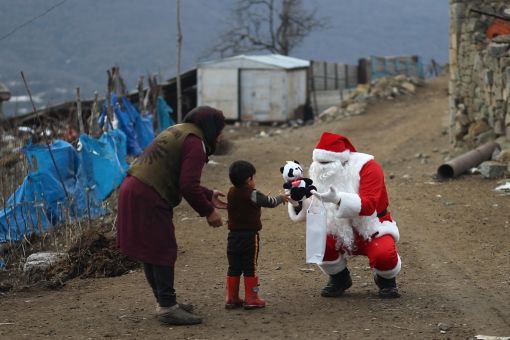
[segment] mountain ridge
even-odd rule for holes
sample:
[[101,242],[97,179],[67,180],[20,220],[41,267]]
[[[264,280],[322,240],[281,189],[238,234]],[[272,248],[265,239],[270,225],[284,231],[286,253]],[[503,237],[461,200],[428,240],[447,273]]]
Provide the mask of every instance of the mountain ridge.
[[[79,86],[83,97],[90,98],[94,91],[104,92],[106,85],[106,70],[115,65],[119,66],[129,89],[134,89],[139,75],[159,74],[162,79],[167,79],[175,75],[176,46],[175,3],[163,0],[153,0],[149,3],[135,0],[89,0],[85,1],[67,0],[66,2],[0,41],[0,80],[10,88],[13,96],[22,96],[27,94],[21,82],[20,70],[26,74],[33,92],[40,100],[39,105],[49,105],[74,98],[74,89]],[[447,62],[447,41],[448,5],[441,0],[430,0],[425,4],[420,0],[367,0],[357,4],[346,0],[306,0],[305,5],[311,7],[316,6],[318,17],[328,17],[331,28],[311,33],[301,45],[291,52],[292,57],[356,64],[357,59],[371,55],[421,55],[426,62],[433,57],[440,62]],[[195,66],[206,51],[229,24],[231,11],[237,0],[189,0],[181,2],[181,22],[183,34],[183,44],[181,70],[186,70]],[[59,2],[25,0],[23,6],[16,0],[3,0],[0,15],[0,36]],[[4,103],[6,114],[11,114],[15,104]]]

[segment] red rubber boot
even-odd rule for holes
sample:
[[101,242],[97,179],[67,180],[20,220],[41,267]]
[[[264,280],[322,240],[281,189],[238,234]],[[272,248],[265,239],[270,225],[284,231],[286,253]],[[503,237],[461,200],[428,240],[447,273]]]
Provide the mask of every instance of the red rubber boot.
[[225,309],[233,309],[238,308],[243,306],[243,300],[239,298],[239,292],[240,276],[227,276],[226,285],[226,294]]
[[265,301],[259,298],[258,293],[258,277],[254,276],[255,277],[244,277],[245,291],[245,299],[244,308],[247,309],[261,308],[265,307]]

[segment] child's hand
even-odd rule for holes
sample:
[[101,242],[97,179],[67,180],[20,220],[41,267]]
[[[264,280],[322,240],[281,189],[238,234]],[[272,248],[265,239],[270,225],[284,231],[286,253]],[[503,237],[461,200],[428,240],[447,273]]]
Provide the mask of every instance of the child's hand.
[[291,195],[286,193],[284,194],[280,194],[280,196],[282,200],[283,203],[287,203],[289,200],[290,196]]

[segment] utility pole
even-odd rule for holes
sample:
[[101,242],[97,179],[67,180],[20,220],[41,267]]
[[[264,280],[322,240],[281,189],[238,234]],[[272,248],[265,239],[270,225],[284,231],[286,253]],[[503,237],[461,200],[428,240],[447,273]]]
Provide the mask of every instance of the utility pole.
[[181,87],[180,70],[181,56],[182,36],[180,20],[180,0],[176,0],[176,12],[177,34],[177,62],[176,69],[177,73],[176,77],[177,93],[177,122],[180,123],[182,122],[182,108]]

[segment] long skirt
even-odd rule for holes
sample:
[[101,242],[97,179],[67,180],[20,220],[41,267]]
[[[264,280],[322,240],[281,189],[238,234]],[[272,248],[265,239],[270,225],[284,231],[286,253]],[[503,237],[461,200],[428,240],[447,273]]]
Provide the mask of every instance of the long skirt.
[[173,221],[173,210],[169,203],[164,200],[155,189],[132,176],[127,176],[124,180],[119,191],[117,219],[117,244],[121,252],[142,262],[158,265],[174,266],[177,254],[177,246]]

